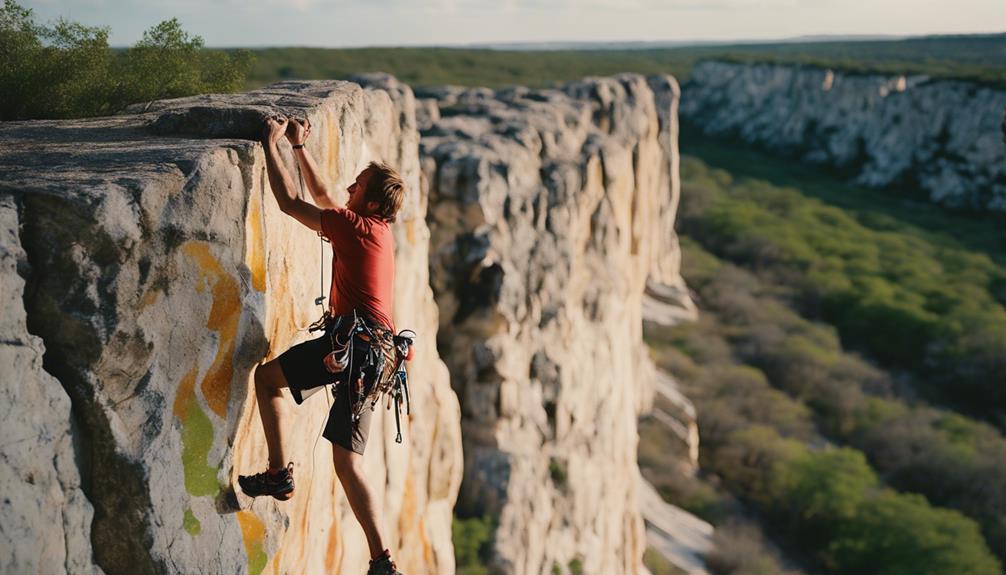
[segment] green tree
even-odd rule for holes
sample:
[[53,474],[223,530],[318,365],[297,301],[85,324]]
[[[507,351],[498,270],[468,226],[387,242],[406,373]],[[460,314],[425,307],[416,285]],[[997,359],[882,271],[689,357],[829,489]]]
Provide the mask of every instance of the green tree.
[[107,112],[107,73],[111,56],[107,42],[108,28],[90,27],[60,19],[52,26],[40,26],[33,21],[31,10],[22,7],[12,0],[6,0],[0,12],[0,120],[9,120],[35,118],[63,118]]
[[114,69],[117,80],[112,102],[119,107],[132,103],[211,92],[232,92],[242,88],[245,75],[251,63],[248,51],[237,51],[233,55],[225,52],[204,50],[203,38],[186,33],[177,19],[173,18],[163,22],[146,31],[140,41],[121,56]]
[[5,0],[0,12],[0,120],[14,120],[83,117],[115,113],[131,103],[212,92],[231,92],[242,89],[245,77],[253,61],[249,51],[228,52],[204,49],[202,38],[185,33],[177,19],[166,20],[146,31],[142,40],[130,49],[115,54],[108,46],[109,29],[105,27],[90,27],[60,19],[51,25],[40,25],[33,20],[32,11],[11,0]]
[[452,538],[455,551],[456,567],[458,575],[487,575],[489,571],[486,567],[491,551],[492,541],[496,526],[491,516],[486,515],[482,517],[461,518],[455,515],[452,525]]
[[863,501],[856,516],[840,524],[836,537],[827,550],[828,561],[838,573],[856,574],[869,573],[880,575],[994,575],[1002,573],[998,560],[991,554],[976,523],[955,511],[931,507],[922,496],[885,491],[877,497]]
[[747,498],[762,504],[767,504],[772,501],[773,495],[769,478],[771,470],[776,466],[799,456],[805,448],[799,441],[782,438],[774,428],[763,425],[752,425],[745,429],[731,434],[728,442],[717,451],[710,462],[710,468],[721,475],[726,483],[731,489]]
[[781,517],[794,537],[805,547],[818,549],[828,544],[832,539],[835,528],[856,515],[859,505],[868,492],[876,487],[878,479],[861,452],[846,447],[818,452],[806,452],[800,456],[777,466],[770,479],[772,496],[770,508]]

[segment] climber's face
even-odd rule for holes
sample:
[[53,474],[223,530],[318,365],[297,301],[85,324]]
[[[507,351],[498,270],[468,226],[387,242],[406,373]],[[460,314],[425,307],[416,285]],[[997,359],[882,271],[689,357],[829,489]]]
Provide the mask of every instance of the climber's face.
[[364,216],[373,213],[377,206],[377,202],[369,202],[365,200],[367,186],[370,178],[370,169],[365,169],[359,174],[354,182],[347,189],[349,196],[346,207],[356,213]]

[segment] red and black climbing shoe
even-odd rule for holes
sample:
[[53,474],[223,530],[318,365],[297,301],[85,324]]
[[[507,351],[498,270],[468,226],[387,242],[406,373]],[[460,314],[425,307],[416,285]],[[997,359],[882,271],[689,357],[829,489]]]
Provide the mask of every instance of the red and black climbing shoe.
[[238,483],[245,494],[252,497],[267,495],[283,501],[288,500],[293,496],[294,487],[293,470],[293,464],[291,461],[286,467],[276,470],[268,470],[264,472],[252,475],[238,477]]
[[395,563],[391,560],[389,550],[386,549],[380,557],[371,560],[369,569],[367,575],[402,575],[402,573],[397,570]]

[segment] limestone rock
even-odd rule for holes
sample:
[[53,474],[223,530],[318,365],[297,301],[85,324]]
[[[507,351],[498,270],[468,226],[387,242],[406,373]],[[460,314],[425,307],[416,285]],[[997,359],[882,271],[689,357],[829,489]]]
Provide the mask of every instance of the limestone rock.
[[664,502],[654,487],[644,480],[640,478],[640,488],[643,513],[647,528],[647,542],[674,565],[689,575],[708,575],[704,558],[713,548],[712,537],[714,530],[712,525],[688,512],[677,507]]
[[[383,159],[399,168],[411,192],[394,230],[397,244],[396,324],[417,330],[420,338],[412,371],[413,410],[402,446],[394,443],[394,418],[382,409],[374,417],[365,464],[385,513],[386,531],[400,567],[411,574],[452,572],[451,515],[461,476],[460,409],[435,346],[438,318],[428,281],[426,199],[421,193],[414,102],[411,90],[389,77],[360,78],[369,88],[346,82],[286,82],[245,94],[205,96],[153,102],[116,117],[74,121],[6,123],[0,128],[0,195],[3,199],[5,242],[16,227],[10,206],[16,206],[20,221],[28,292],[6,272],[4,296],[16,304],[23,298],[29,329],[45,343],[46,370],[55,375],[73,404],[77,461],[66,455],[65,430],[41,415],[17,435],[40,436],[51,467],[32,490],[49,489],[38,510],[25,511],[27,528],[12,524],[4,510],[4,537],[41,524],[74,522],[81,539],[67,538],[68,556],[83,572],[98,566],[110,573],[280,573],[365,572],[369,553],[334,474],[329,443],[319,437],[328,409],[323,393],[289,410],[293,423],[287,437],[298,486],[292,501],[250,500],[232,491],[237,474],[262,470],[267,459],[250,378],[254,365],[309,337],[303,329],[321,313],[313,299],[328,288],[330,255],[314,234],[279,211],[269,189],[258,135],[264,116],[279,112],[310,118],[315,129],[308,145],[331,188],[342,189],[370,159]],[[25,400],[52,407],[54,421],[66,421],[69,402],[39,368],[4,381],[49,391]],[[39,366],[40,343],[26,332],[17,305],[8,305],[3,316],[22,366]],[[75,464],[94,513],[75,495]]]
[[25,283],[18,270],[27,266],[19,238],[19,218],[15,202],[9,197],[0,197],[0,295],[5,312],[0,316],[3,338],[0,342],[0,439],[0,488],[3,494],[0,528],[0,573],[99,573],[91,561],[90,526],[94,510],[83,492],[74,458],[70,400],[57,380],[43,368],[44,347],[40,339],[28,333],[23,298]]
[[[461,514],[487,512],[499,518],[492,569],[518,574],[569,573],[577,563],[584,573],[639,573],[646,537],[640,512],[636,417],[652,403],[655,372],[642,341],[642,297],[647,284],[680,286],[678,246],[672,231],[677,199],[677,86],[672,78],[627,75],[574,82],[556,90],[443,88],[420,94],[431,100],[421,143],[424,177],[430,196],[431,280],[440,310],[440,348],[461,401],[466,473],[458,506]],[[684,289],[676,295],[683,317],[694,309]]]
[[656,382],[656,398],[654,407],[649,414],[662,424],[669,432],[680,440],[686,457],[682,458],[682,470],[686,472],[693,472],[698,470],[699,444],[699,435],[696,410],[693,404],[679,389],[677,383],[670,374],[663,371],[658,371]]
[[745,65],[721,62],[705,62],[694,67],[682,99],[681,116],[707,133],[733,137],[849,173],[855,182],[870,187],[904,187],[925,194],[932,201],[949,207],[1006,211],[1006,163],[1002,162],[1003,146],[998,128],[1006,101],[1006,91],[967,82],[916,77],[846,74],[818,68],[772,65]]

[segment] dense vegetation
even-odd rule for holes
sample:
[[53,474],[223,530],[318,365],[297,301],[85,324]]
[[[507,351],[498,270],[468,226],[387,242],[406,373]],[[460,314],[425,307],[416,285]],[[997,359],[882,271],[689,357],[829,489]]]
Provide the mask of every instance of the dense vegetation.
[[[976,298],[985,305],[998,305],[980,293],[986,274],[1002,273],[1000,267],[987,261],[1003,256],[977,222],[957,233],[962,220],[928,205],[900,210],[907,222],[887,213],[884,201],[870,202],[864,191],[799,172],[760,156],[755,164],[759,173],[785,168],[789,182],[802,178],[801,190],[783,188],[763,180],[734,178],[745,171],[744,155],[724,154],[732,159],[734,176],[690,158],[683,162],[682,228],[695,238],[685,237],[684,275],[698,295],[704,315],[698,324],[676,328],[671,333],[649,333],[660,363],[676,374],[698,406],[703,442],[702,465],[722,489],[658,471],[661,465],[650,449],[654,443],[652,422],[642,424],[640,464],[666,497],[718,523],[736,514],[729,493],[753,506],[773,532],[796,549],[813,550],[813,560],[830,573],[876,572],[883,557],[900,557],[886,572],[979,572],[999,569],[988,558],[985,539],[1000,557],[1006,555],[1006,440],[995,427],[919,402],[914,392],[919,376],[883,370],[848,351],[862,340],[840,337],[842,321],[830,321],[804,298],[816,279],[815,266],[845,252],[835,246],[879,244],[902,255],[879,280],[907,300],[919,276],[898,274],[916,258],[942,258],[927,267],[930,274],[941,274],[948,262],[957,262],[955,281],[939,276],[956,287],[947,298]],[[854,287],[861,275],[879,272],[867,256],[864,263],[849,258],[844,266],[831,265],[832,281]],[[809,188],[823,198],[836,191],[845,209],[801,194]],[[805,268],[791,268],[790,247],[797,245]],[[736,235],[720,222],[755,222]],[[929,504],[954,508],[977,521],[977,525],[959,514]],[[932,554],[934,548],[957,549],[947,555]],[[895,330],[888,344],[902,345]],[[995,313],[986,313],[985,322],[996,321]],[[874,330],[889,329],[875,319]],[[837,441],[843,448],[821,448]],[[861,350],[877,359],[868,345]],[[915,249],[898,249],[903,242]],[[797,310],[818,320],[804,319]]]
[[853,73],[922,74],[936,77],[964,79],[1006,87],[1006,34],[991,35],[931,36],[895,40],[798,42],[718,47],[688,48],[687,52],[697,57],[710,57],[743,63],[774,63],[807,65],[831,68]]
[[590,75],[608,75],[624,72],[648,74],[671,73],[684,82],[696,62],[707,59],[825,66],[853,73],[926,74],[936,77],[959,78],[1006,87],[1006,35],[989,36],[951,36],[863,42],[856,41],[707,46],[649,49],[527,51],[455,48],[364,48],[360,49],[274,48],[256,50],[256,63],[249,76],[249,87],[256,87],[284,79],[318,79],[343,78],[358,72],[381,71],[393,74],[405,82],[419,86],[450,84],[497,87],[517,84],[538,87],[544,87]]
[[[734,186],[728,199],[716,191],[731,181],[727,175],[719,183],[705,176],[689,190],[700,215],[682,213],[682,227],[720,256],[753,268],[771,281],[789,287],[789,294],[805,315],[834,324],[847,345],[865,352],[886,367],[910,372],[916,388],[932,399],[982,415],[1000,426],[1006,425],[1006,387],[1002,382],[1006,367],[1006,240],[1000,230],[1005,218],[994,214],[975,216],[948,215],[938,209],[827,181],[780,163],[760,155],[727,150],[718,144],[709,156],[732,172],[773,178],[837,205],[806,201],[802,193],[767,182]],[[711,152],[709,145],[700,143],[694,148],[701,153]]]
[[[862,351],[886,367],[911,374],[914,387],[928,398],[978,414],[999,425],[1006,425],[1006,386],[1002,385],[1006,364],[1006,271],[1001,264],[1004,253],[972,249],[957,237],[955,226],[974,226],[974,222],[947,217],[942,225],[921,228],[892,214],[874,210],[851,211],[809,199],[798,190],[751,179],[736,186],[726,171],[696,175],[681,216],[681,229],[721,257],[754,270],[770,283],[785,287],[787,297],[805,315],[834,325],[848,347]],[[849,195],[857,191],[847,186]]]
[[250,53],[243,51],[228,53],[204,49],[202,38],[188,35],[176,19],[164,21],[145,32],[141,41],[126,50],[112,50],[108,45],[108,29],[60,20],[51,25],[38,24],[33,19],[31,10],[23,8],[12,0],[6,0],[0,11],[0,120],[12,120],[83,117],[111,114],[132,103],[211,92],[229,92],[241,89],[252,62]]
[[[890,485],[898,485],[898,471],[939,491],[949,488],[942,480],[967,470],[941,467],[948,453],[965,462],[996,466],[987,453],[975,454],[967,440],[955,435],[946,420],[888,436],[891,428],[906,427],[899,420],[912,410],[891,397],[872,396],[855,383],[864,380],[884,394],[885,376],[854,356],[838,352],[831,379],[818,377],[816,389],[806,390],[806,397],[775,387],[777,380],[744,359],[760,358],[763,350],[749,348],[754,340],[794,341],[781,354],[797,351],[827,354],[806,337],[827,335],[826,327],[800,320],[749,273],[688,244],[684,255],[686,279],[694,282],[705,311],[700,323],[676,328],[670,333],[649,334],[660,364],[675,374],[697,406],[703,441],[700,464],[722,487],[755,509],[769,529],[791,547],[810,554],[817,567],[831,573],[1000,573],[977,524],[959,513],[931,506],[924,498],[885,488],[862,452],[851,447],[831,447],[829,439],[865,436],[884,442],[882,446],[863,440],[863,446],[878,455],[874,464]],[[739,512],[730,508],[730,497],[679,479],[661,485],[666,497],[718,523]],[[821,365],[795,356],[786,367],[794,374],[812,374]],[[861,415],[865,422],[854,421],[846,434],[830,434],[835,421],[845,421],[849,414]],[[1002,483],[1002,476],[978,477],[973,487],[979,492]],[[982,426],[947,413],[938,414],[971,431]],[[993,528],[1003,515],[976,508]],[[928,462],[936,477],[917,475],[922,462]],[[933,444],[929,453],[918,450],[918,440]],[[986,440],[1003,445],[1002,438],[993,432]],[[971,486],[972,477],[958,482],[957,488]],[[641,466],[656,465],[641,454]],[[755,556],[761,563],[772,559],[760,553]],[[719,569],[720,573],[745,572]]]
[[623,72],[654,73],[681,73],[691,69],[694,59],[669,52],[607,51],[505,51],[484,49],[430,48],[372,48],[350,49],[298,48],[272,48],[255,51],[256,63],[248,78],[250,88],[285,79],[319,79],[344,78],[354,73],[380,71],[391,73],[401,80],[415,86],[424,86],[453,84],[496,88],[512,85],[543,87],[592,75],[610,75]]

